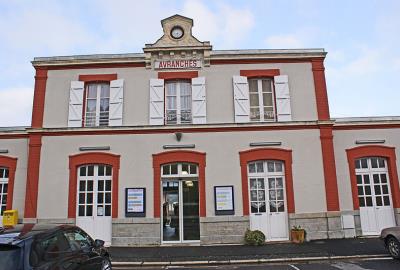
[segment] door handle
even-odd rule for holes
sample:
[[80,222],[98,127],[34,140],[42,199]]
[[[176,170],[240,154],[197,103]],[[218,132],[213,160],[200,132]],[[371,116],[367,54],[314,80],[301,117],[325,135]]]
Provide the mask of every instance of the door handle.
[[255,213],[256,216],[261,216],[263,214],[259,213]]

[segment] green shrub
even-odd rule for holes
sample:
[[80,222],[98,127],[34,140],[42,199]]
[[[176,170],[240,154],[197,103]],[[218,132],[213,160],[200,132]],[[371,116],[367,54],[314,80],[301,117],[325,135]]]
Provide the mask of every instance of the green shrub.
[[263,245],[265,242],[265,237],[264,233],[258,230],[256,230],[252,231],[248,229],[245,234],[245,243],[248,245]]

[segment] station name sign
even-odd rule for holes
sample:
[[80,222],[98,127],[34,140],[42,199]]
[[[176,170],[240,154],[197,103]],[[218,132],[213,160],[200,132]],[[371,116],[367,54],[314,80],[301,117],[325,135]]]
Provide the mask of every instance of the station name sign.
[[182,59],[183,60],[164,60],[160,61],[158,60],[154,62],[154,68],[157,69],[186,69],[197,68],[201,68],[202,64],[202,60],[189,60],[191,59],[186,60]]

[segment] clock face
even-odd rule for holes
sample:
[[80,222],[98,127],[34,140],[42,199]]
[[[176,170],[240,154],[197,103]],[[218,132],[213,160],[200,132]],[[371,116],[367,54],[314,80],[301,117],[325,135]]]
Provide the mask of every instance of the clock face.
[[171,32],[171,36],[176,39],[180,39],[183,36],[184,32],[182,28],[178,26],[176,26],[172,28]]

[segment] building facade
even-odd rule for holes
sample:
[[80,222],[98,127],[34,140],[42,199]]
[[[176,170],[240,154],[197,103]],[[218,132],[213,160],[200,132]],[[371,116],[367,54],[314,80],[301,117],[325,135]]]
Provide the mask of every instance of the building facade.
[[118,245],[202,244],[241,243],[246,229],[259,229],[265,233],[267,241],[288,240],[290,228],[299,225],[307,230],[307,239],[339,238],[380,234],[380,229],[400,223],[400,193],[398,175],[399,164],[396,158],[400,153],[400,117],[330,119],[323,61],[326,55],[323,49],[285,50],[213,50],[209,42],[199,42],[192,34],[193,20],[179,15],[161,20],[164,35],[153,44],[146,44],[142,53],[110,55],[94,55],[35,58],[32,63],[36,71],[32,123],[30,128],[4,128],[0,130],[0,210],[17,209],[22,223],[63,223],[79,225],[94,237],[105,239],[107,244]]

